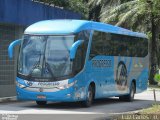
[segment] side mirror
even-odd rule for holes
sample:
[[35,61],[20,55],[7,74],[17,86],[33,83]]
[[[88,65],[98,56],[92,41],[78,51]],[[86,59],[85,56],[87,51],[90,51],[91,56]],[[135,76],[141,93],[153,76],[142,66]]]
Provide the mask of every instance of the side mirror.
[[21,43],[21,39],[17,39],[19,40],[16,40],[11,43],[10,44],[8,48],[8,54],[10,59],[13,58],[13,51],[14,47],[20,44]]
[[75,58],[76,52],[78,48],[84,41],[85,40],[79,40],[75,42],[72,46],[70,50],[70,59],[73,60]]

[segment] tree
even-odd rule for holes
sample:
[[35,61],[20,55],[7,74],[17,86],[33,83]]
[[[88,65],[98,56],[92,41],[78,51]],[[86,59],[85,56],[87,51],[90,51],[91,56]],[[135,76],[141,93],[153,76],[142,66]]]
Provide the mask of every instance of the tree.
[[56,7],[60,7],[64,9],[73,10],[71,11],[77,12],[82,15],[83,18],[88,18],[88,14],[89,8],[88,8],[86,0],[32,0],[34,1],[41,2],[48,5]]
[[67,7],[66,8],[70,10],[72,10],[81,14],[84,19],[88,19],[88,13],[89,9],[86,1],[84,0],[68,0],[69,2],[69,6]]
[[151,67],[150,71],[150,75],[149,80],[150,84],[154,84],[155,83],[154,81],[155,67],[157,64],[157,62],[160,66],[159,62],[160,60],[160,55],[158,55],[158,53],[160,50],[158,49],[159,45],[159,33],[160,27],[159,29],[160,19],[160,0],[130,0],[130,1],[122,3],[113,7],[110,7],[108,10],[108,7],[103,7],[102,12],[100,18],[101,21],[113,24],[134,30],[142,32],[151,33],[150,47],[150,54],[151,52],[150,63]]
[[[140,25],[138,25],[144,23],[143,18],[140,22],[140,19],[145,17],[147,15],[143,14],[142,13],[141,8],[144,8],[144,4],[139,4],[137,1],[139,0],[134,0],[132,1],[126,2],[113,7],[107,8],[109,7],[105,7],[102,9],[102,13],[100,17],[101,17],[101,21],[113,24],[115,25],[124,27],[132,29],[136,27],[140,27]],[[139,29],[143,31],[144,28],[142,29],[143,28]],[[132,20],[131,18],[132,16]]]
[[121,3],[121,0],[89,0],[88,3],[89,9],[90,7],[89,12],[89,20],[100,21],[100,16],[101,12],[104,7],[108,7],[112,6],[112,7],[116,5]]
[[89,10],[89,20],[91,20],[100,21],[100,17],[101,13],[105,7],[106,8],[109,9],[121,4],[122,3],[126,2],[127,1],[129,0],[88,0],[88,4],[90,9]]

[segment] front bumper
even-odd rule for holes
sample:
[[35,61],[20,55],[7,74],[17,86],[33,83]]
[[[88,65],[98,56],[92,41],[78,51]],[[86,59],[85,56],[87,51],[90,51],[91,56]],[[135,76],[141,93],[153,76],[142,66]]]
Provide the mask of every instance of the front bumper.
[[[34,101],[46,101],[61,102],[68,102],[83,101],[85,98],[84,92],[80,91],[81,92],[77,91],[76,93],[73,87],[66,89],[55,92],[37,92],[29,91],[18,87],[18,86],[16,87],[17,95],[17,99],[19,100]],[[37,96],[45,96],[45,98],[40,98]]]
[[66,80],[55,82],[33,82],[24,80],[17,77],[16,86],[17,95],[17,99],[22,100],[39,101],[45,101],[62,102],[68,102],[81,101],[85,100],[85,90],[86,90],[85,88],[78,85],[77,86],[77,81],[73,81],[72,79],[68,80]]
[[[72,102],[70,101],[76,101],[78,100],[74,98],[74,94],[70,92],[70,89],[67,89],[55,92],[36,92],[28,91],[24,89],[22,89],[18,87],[16,87],[17,93],[17,99],[22,100],[26,100],[41,101],[58,101],[63,102],[68,101]],[[44,96],[47,98],[36,98],[39,96]]]

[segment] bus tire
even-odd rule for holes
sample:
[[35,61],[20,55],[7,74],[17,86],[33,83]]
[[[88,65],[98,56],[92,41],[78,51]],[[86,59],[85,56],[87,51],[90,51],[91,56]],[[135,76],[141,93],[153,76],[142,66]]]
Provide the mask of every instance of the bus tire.
[[47,101],[36,101],[37,105],[42,106],[46,105],[47,103]]
[[130,88],[130,93],[128,95],[120,96],[119,99],[125,101],[132,102],[134,100],[135,90],[136,92],[136,87],[133,81]]
[[92,85],[89,85],[87,93],[86,100],[82,102],[83,107],[90,107],[92,105],[94,97],[94,89]]

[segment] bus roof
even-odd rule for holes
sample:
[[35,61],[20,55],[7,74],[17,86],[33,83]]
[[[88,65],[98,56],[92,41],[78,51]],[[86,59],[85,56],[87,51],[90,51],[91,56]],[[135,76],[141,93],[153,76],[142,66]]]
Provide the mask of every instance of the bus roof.
[[120,27],[107,24],[98,22],[82,20],[45,20],[36,23],[30,26],[26,29],[24,33],[26,34],[43,35],[58,35],[71,34],[79,32],[83,30],[95,30],[105,32],[115,33],[118,34],[134,36],[138,37],[142,37],[147,38],[147,36],[145,34],[131,31]]

